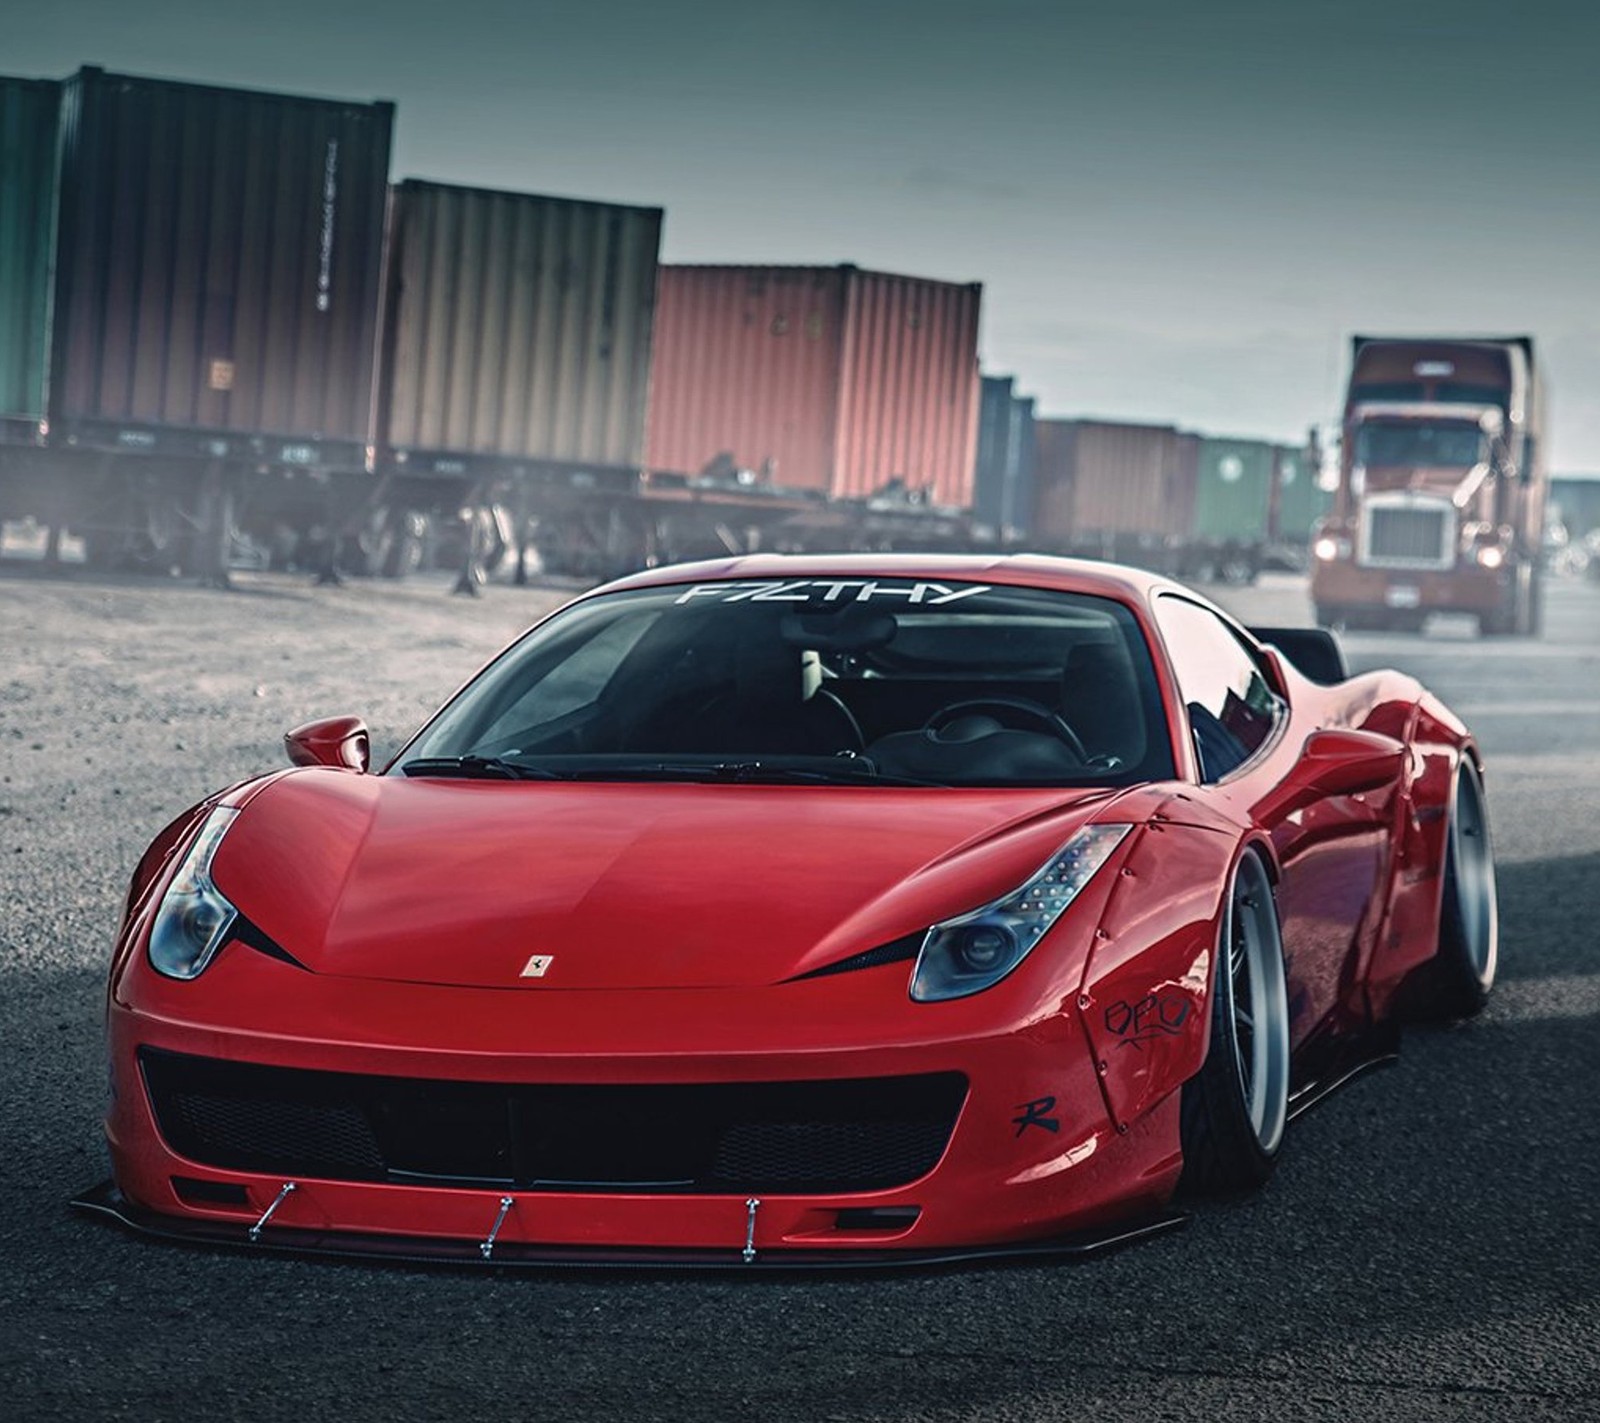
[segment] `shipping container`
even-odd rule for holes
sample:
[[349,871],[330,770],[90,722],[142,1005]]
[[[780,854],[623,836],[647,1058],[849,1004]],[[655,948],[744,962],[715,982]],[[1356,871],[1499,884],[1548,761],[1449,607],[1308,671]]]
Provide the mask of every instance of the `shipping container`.
[[642,463],[661,222],[661,210],[407,180],[393,189],[387,308],[380,392],[380,434],[396,461],[414,474],[502,473],[520,462],[638,469]]
[[1268,537],[1277,449],[1263,440],[1205,437],[1201,443],[1193,521],[1188,532],[1201,541],[1259,544]]
[[1035,422],[1036,454],[1033,541],[1043,548],[1085,549],[1099,545],[1121,549],[1129,541],[1157,542],[1180,539],[1188,535],[1193,509],[1199,438],[1172,427],[1084,420],[1040,420]]
[[981,287],[862,271],[849,264],[836,267],[662,267],[660,280],[646,460],[652,469],[694,476],[709,468],[755,471],[761,482],[842,497],[866,497],[887,489],[906,490],[941,506],[970,506],[978,417],[977,340]]
[[1006,538],[1024,535],[1031,520],[1035,445],[1034,420],[1035,400],[1015,394],[1013,377],[982,377],[978,439],[974,475],[974,512],[978,523]]
[[57,130],[60,85],[54,81],[0,77],[0,441],[39,442],[44,417],[51,291],[51,262],[56,208]]
[[63,85],[60,213],[49,406],[52,442],[74,447],[336,468],[362,468],[372,433],[373,391],[392,104],[343,102],[124,76],[86,67]]
[[1284,543],[1302,546],[1309,545],[1313,526],[1331,509],[1333,494],[1319,486],[1318,477],[1320,472],[1308,449],[1278,445],[1275,449],[1276,461],[1276,500],[1271,530],[1272,537]]

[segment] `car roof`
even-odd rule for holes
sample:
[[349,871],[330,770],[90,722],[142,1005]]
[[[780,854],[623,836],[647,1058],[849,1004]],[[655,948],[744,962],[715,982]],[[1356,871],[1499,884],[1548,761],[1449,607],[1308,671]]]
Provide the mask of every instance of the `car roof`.
[[594,591],[605,592],[685,583],[837,577],[852,578],[888,577],[935,580],[983,581],[1082,593],[1134,604],[1146,603],[1157,589],[1187,590],[1159,575],[1120,564],[1034,554],[990,555],[873,554],[757,554],[744,556],[664,566],[625,577]]

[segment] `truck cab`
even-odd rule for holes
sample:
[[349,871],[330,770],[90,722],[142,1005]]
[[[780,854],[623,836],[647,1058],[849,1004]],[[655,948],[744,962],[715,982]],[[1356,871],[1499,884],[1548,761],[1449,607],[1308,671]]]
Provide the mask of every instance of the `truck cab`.
[[1319,622],[1418,631],[1434,611],[1474,615],[1483,633],[1534,633],[1540,617],[1538,576],[1543,494],[1537,463],[1536,406],[1526,352],[1512,343],[1435,343],[1380,341],[1358,345],[1345,412],[1340,485],[1333,508],[1314,531],[1312,593]]

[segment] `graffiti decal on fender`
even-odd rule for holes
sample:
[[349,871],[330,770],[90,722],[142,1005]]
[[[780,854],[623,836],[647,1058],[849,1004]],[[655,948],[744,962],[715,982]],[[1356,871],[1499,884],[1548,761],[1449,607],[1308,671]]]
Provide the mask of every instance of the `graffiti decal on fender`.
[[1175,990],[1164,990],[1135,1000],[1119,1000],[1107,1006],[1104,1013],[1105,1028],[1119,1040],[1118,1046],[1143,1051],[1143,1044],[1169,1036],[1177,1036],[1194,1007],[1189,994]]

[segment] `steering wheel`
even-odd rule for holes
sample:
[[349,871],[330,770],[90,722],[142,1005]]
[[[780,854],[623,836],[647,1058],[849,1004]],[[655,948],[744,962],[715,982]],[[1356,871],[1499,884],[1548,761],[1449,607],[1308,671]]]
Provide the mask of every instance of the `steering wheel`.
[[1078,735],[1060,714],[1035,701],[1016,697],[984,697],[949,703],[935,711],[924,724],[922,731],[935,734],[959,718],[970,715],[989,714],[1004,723],[1008,715],[1014,718],[1019,714],[1064,743],[1080,761],[1087,763],[1091,760]]

